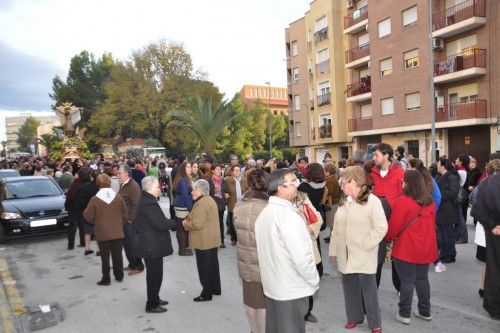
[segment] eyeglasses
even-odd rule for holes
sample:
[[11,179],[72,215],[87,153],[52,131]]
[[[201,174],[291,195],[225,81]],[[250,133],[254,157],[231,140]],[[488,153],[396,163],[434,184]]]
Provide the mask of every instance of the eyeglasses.
[[300,183],[300,180],[296,178],[295,179],[289,182],[283,183],[282,186],[292,186],[299,187]]

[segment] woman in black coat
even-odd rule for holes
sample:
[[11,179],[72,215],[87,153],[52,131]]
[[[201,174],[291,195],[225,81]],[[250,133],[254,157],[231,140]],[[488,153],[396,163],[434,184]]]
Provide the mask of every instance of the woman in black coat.
[[448,263],[455,262],[456,255],[455,242],[455,235],[453,227],[459,217],[459,212],[458,208],[460,204],[457,199],[460,187],[460,178],[452,162],[448,159],[441,158],[437,164],[438,175],[436,180],[441,192],[441,203],[437,215],[438,238],[440,257],[440,261],[443,263]]
[[137,244],[136,248],[138,257],[144,258],[146,269],[147,295],[146,312],[151,313],[161,313],[168,310],[164,307],[168,302],[160,299],[159,294],[162,282],[163,274],[163,257],[171,255],[173,250],[169,231],[175,229],[175,224],[174,220],[168,220],[163,213],[157,200],[161,192],[158,179],[155,177],[149,176],[142,179],[142,191],[136,214],[135,223],[137,235]]

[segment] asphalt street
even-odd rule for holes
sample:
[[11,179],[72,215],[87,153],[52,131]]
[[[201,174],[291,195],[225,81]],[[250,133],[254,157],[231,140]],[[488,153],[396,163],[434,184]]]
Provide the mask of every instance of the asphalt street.
[[[194,257],[179,257],[176,253],[164,260],[164,278],[160,296],[170,302],[167,314],[145,314],[146,290],[145,273],[130,277],[126,275],[122,284],[113,280],[110,287],[97,286],[96,282],[100,279],[100,258],[94,255],[84,256],[82,248],[67,251],[65,234],[15,240],[0,246],[0,260],[5,259],[15,287],[26,306],[36,306],[57,302],[65,312],[65,320],[54,327],[43,330],[48,333],[77,332],[249,332],[242,301],[242,290],[236,263],[236,249],[226,240],[227,249],[219,249],[219,256],[223,294],[214,298],[212,302],[196,303],[192,301],[201,291]],[[430,272],[432,312],[433,319],[430,323],[414,318],[409,326],[402,325],[394,319],[397,309],[398,296],[392,285],[390,265],[385,265],[379,294],[384,332],[500,332],[500,322],[492,320],[482,308],[482,300],[478,295],[480,267],[475,258],[476,247],[473,243],[473,227],[469,224],[469,244],[457,245],[457,263],[447,265],[448,269],[442,273],[435,273],[432,266]],[[341,283],[335,264],[327,259],[327,245],[322,241],[325,275],[322,280],[319,292],[315,295],[314,313],[320,322],[307,325],[307,332],[344,332],[345,317],[344,302]],[[366,322],[351,332],[369,332]],[[161,205],[168,208],[168,201],[162,198]],[[177,248],[175,236],[172,232],[173,247]],[[4,321],[3,331],[7,331]],[[91,246],[96,250],[96,243]]]

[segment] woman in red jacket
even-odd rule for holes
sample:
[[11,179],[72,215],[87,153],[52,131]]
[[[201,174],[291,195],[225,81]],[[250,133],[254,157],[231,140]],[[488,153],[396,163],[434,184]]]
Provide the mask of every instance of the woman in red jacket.
[[410,324],[411,310],[414,289],[416,289],[418,300],[418,311],[413,312],[415,316],[428,321],[432,319],[430,312],[430,286],[428,276],[428,266],[436,260],[438,256],[435,227],[436,214],[433,199],[426,187],[424,179],[420,172],[413,170],[408,170],[404,175],[403,195],[395,199],[392,209],[386,240],[394,240],[392,258],[401,281],[399,309],[396,319],[405,324]]

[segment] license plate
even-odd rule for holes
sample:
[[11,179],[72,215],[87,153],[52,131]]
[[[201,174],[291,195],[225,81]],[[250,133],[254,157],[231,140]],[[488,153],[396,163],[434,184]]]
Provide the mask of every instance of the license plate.
[[57,220],[55,219],[47,219],[45,220],[41,220],[31,221],[30,224],[31,227],[39,227],[46,226],[55,225],[57,224]]

